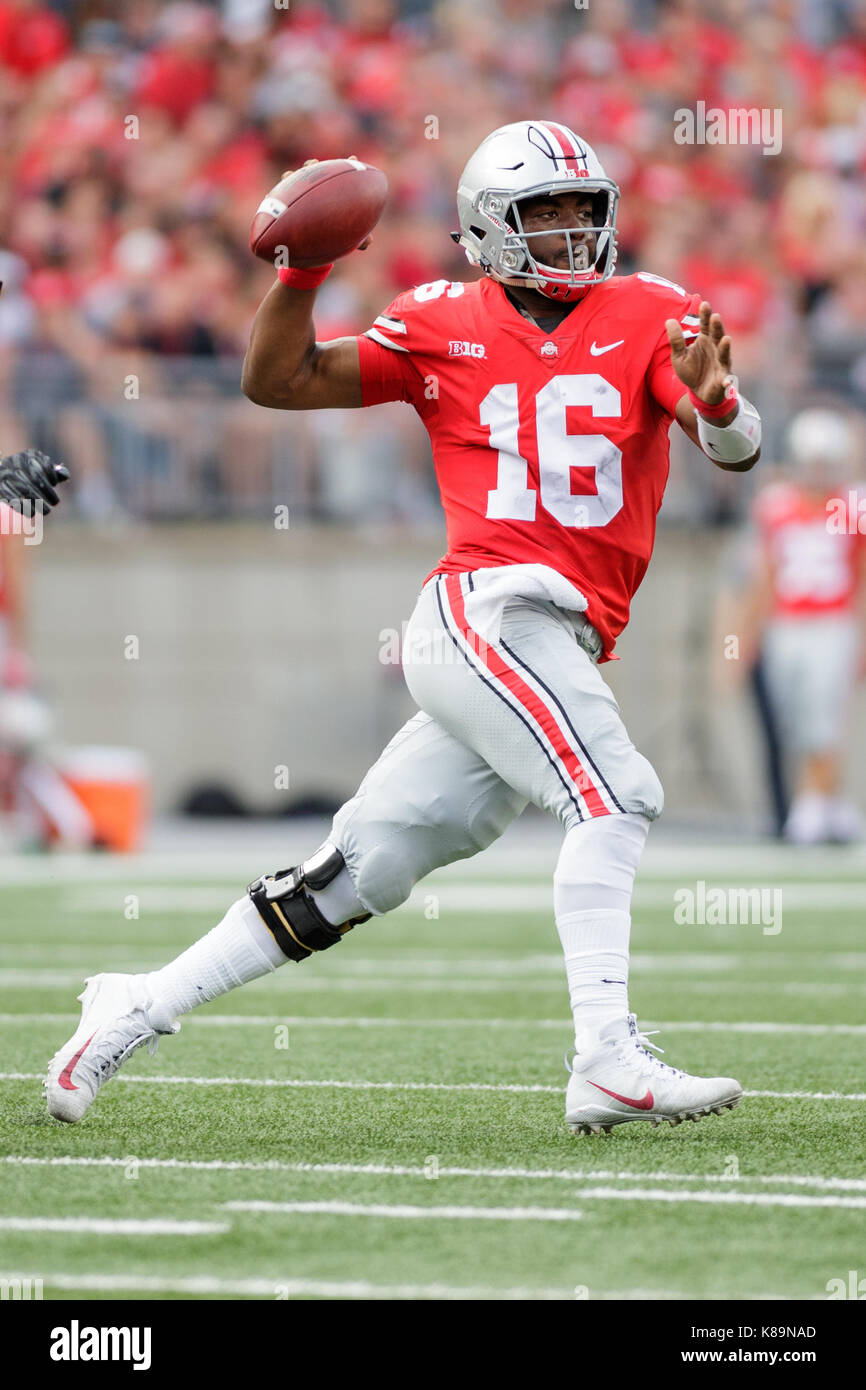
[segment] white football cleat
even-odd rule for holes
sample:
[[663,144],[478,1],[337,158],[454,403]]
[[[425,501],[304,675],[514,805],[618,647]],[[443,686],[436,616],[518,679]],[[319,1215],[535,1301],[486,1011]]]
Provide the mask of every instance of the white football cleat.
[[864,823],[862,815],[856,805],[849,798],[839,797],[831,800],[828,815],[828,833],[832,842],[842,844],[854,843],[864,840]]
[[180,1022],[156,1015],[144,975],[102,974],[87,979],[85,990],[78,997],[82,1004],[82,1017],[77,1030],[51,1061],[43,1086],[49,1115],[71,1124],[81,1120],[103,1085],[140,1046],[149,1042],[151,1054],[156,1050],[159,1035],[180,1032]]
[[598,1048],[589,1055],[575,1057],[566,1095],[566,1121],[575,1134],[609,1132],[613,1125],[639,1120],[648,1121],[655,1127],[664,1120],[674,1126],[685,1119],[697,1120],[711,1112],[720,1113],[724,1107],[733,1108],[742,1098],[741,1085],[731,1078],[705,1078],[693,1076],[664,1064],[646,1048],[662,1051],[638,1030],[636,1015],[630,1015],[607,1025],[602,1031]]
[[797,796],[790,809],[783,831],[785,840],[789,843],[799,845],[814,845],[826,843],[832,838],[831,823],[830,818],[832,802],[829,797],[809,792]]

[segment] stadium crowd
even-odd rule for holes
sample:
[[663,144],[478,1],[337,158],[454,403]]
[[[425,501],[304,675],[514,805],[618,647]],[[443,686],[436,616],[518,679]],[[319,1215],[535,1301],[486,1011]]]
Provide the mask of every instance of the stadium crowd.
[[[565,122],[589,140],[621,190],[619,271],[646,269],[698,290],[722,313],[735,342],[735,370],[764,415],[771,451],[793,404],[826,389],[866,404],[866,0],[532,0],[309,0],[139,1],[122,6],[98,0],[0,0],[0,442],[5,453],[32,441],[65,457],[76,477],[78,511],[85,517],[241,512],[290,483],[296,505],[314,515],[425,517],[435,512],[425,437],[409,412],[392,406],[348,428],[340,416],[287,419],[252,406],[238,392],[239,367],[253,314],[273,275],[247,248],[251,213],[281,172],[309,158],[353,154],[386,168],[392,191],[371,250],[344,260],[319,294],[317,324],[322,338],[360,331],[404,288],[430,279],[474,275],[450,240],[457,175],[471,150],[495,126],[539,112]],[[707,107],[782,111],[781,149],[768,155],[758,143],[677,143],[676,111]],[[734,503],[726,479],[681,480],[682,513],[713,520]]]

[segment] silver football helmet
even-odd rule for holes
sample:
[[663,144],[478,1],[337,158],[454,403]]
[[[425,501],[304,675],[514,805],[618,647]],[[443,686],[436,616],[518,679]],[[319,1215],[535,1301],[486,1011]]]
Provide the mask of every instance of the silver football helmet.
[[[616,218],[620,189],[606,174],[593,149],[567,127],[553,121],[520,121],[497,129],[485,139],[467,162],[459,181],[457,200],[460,233],[453,234],[470,261],[501,282],[535,289],[552,299],[569,301],[580,297],[587,287],[611,277],[616,265]],[[567,239],[569,270],[544,265],[533,256],[532,243],[536,238],[551,235],[551,230],[527,233],[523,229],[520,212],[521,200],[579,190],[592,196],[594,205],[593,227],[555,230]],[[595,235],[594,258],[585,239],[586,232]]]
[[819,475],[827,479],[839,479],[845,477],[854,465],[855,436],[850,422],[841,411],[824,408],[810,408],[799,413],[790,424],[787,437],[787,451],[791,462],[803,477]]

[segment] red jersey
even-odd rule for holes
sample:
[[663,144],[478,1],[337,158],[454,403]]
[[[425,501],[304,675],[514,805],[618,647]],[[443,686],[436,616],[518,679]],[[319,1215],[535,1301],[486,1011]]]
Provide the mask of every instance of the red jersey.
[[14,512],[4,503],[0,503],[0,624],[8,610],[10,597],[6,580],[6,570],[4,548],[5,535],[14,533]]
[[793,483],[776,483],[758,494],[752,511],[770,567],[773,617],[803,616],[853,611],[858,593],[864,549],[864,536],[859,532],[860,514],[857,489],[842,487],[832,494],[817,495]]
[[497,282],[487,279],[471,283],[436,281],[400,295],[359,341],[363,405],[398,399],[412,403],[428,430],[447,524],[448,550],[433,574],[534,562],[561,573],[587,600],[586,616],[601,634],[606,658],[628,620],[630,600],[643,578],[653,549],[656,520],[669,473],[669,428],[685,388],[673,372],[665,319],[678,318],[688,341],[697,334],[700,297],[658,277],[641,273],[595,285],[550,334],[522,316]]

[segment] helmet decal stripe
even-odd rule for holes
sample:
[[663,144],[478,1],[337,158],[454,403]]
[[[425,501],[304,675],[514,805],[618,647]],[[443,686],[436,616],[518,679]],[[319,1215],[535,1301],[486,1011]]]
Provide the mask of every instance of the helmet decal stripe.
[[543,128],[556,140],[561,154],[552,153],[554,163],[564,162],[566,167],[579,173],[588,174],[586,152],[577,139],[563,126],[549,122],[542,122]]

